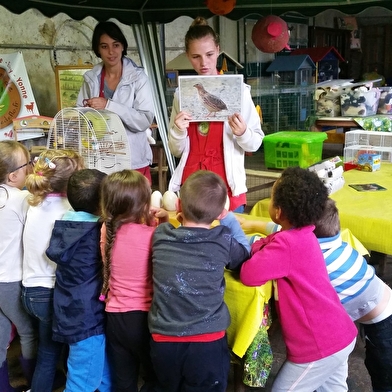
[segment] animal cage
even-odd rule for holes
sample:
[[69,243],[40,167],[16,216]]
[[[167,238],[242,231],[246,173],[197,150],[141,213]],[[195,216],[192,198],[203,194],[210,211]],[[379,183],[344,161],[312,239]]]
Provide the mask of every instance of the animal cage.
[[279,56],[267,67],[266,72],[271,72],[271,78],[269,82],[264,81],[264,86],[258,89],[254,97],[255,103],[262,107],[264,128],[265,133],[272,133],[284,130],[306,130],[306,118],[314,113],[314,103],[313,99],[314,95],[315,87],[312,80],[312,73],[315,67],[310,57],[306,55],[300,56]]
[[307,130],[306,121],[307,117],[314,113],[314,86],[302,86],[286,87],[280,86],[274,88],[266,89],[262,89],[254,99],[255,103],[261,106],[263,117],[263,131],[267,134],[285,130]]

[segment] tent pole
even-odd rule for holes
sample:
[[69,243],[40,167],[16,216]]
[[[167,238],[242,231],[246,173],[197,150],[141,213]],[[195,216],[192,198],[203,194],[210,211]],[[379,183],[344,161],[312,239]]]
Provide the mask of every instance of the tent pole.
[[165,73],[161,57],[159,51],[159,47],[157,29],[155,23],[141,24],[143,25],[135,24],[132,25],[140,56],[142,63],[150,80],[154,104],[155,116],[158,128],[171,174],[173,174],[175,167],[175,162],[174,158],[170,152],[168,144],[167,131],[169,123],[164,86],[165,79],[164,78]]

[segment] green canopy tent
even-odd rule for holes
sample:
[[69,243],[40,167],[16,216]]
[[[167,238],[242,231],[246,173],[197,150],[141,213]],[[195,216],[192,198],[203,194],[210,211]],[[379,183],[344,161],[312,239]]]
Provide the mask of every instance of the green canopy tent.
[[[0,4],[13,13],[21,14],[28,9],[35,8],[47,17],[51,17],[61,12],[76,20],[81,20],[90,15],[99,21],[115,18],[122,23],[133,26],[134,31],[142,62],[150,78],[154,91],[154,103],[157,123],[168,160],[169,167],[172,173],[176,166],[168,148],[166,132],[162,131],[167,129],[168,119],[164,89],[164,68],[159,50],[157,25],[170,22],[181,16],[187,16],[191,17],[202,16],[208,18],[215,16],[207,9],[206,0],[1,0]],[[236,0],[236,7],[224,17],[234,20],[238,20],[244,17],[257,15],[260,17],[272,14],[281,16],[288,12],[296,12],[305,16],[314,16],[327,9],[337,9],[346,14],[357,14],[370,6],[377,6],[392,10],[392,0],[315,0],[311,1],[289,0],[272,0],[268,1],[254,0]]]
[[[201,16],[209,18],[214,15],[206,7],[206,0],[16,0],[2,0],[0,4],[15,13],[21,13],[30,8],[36,8],[49,18],[60,12],[64,12],[74,19],[78,20],[91,16],[98,20],[105,20],[109,18],[115,18],[126,25],[152,23],[168,23],[181,16],[188,16],[192,17]],[[272,13],[278,15],[288,12],[298,12],[305,16],[313,16],[327,9],[338,9],[347,14],[356,14],[371,6],[381,6],[392,10],[392,2],[388,0],[316,0],[310,1],[288,0],[272,0],[268,1],[254,0],[237,0],[234,10],[225,16],[233,20],[238,20],[251,14],[259,14],[263,16]]]

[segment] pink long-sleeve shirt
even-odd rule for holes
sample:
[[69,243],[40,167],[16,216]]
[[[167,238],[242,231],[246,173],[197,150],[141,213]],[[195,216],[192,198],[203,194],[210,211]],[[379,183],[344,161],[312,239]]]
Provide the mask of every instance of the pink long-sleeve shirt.
[[315,361],[336,353],[350,344],[354,339],[357,333],[357,329],[342,306],[336,293],[330,282],[321,250],[313,231],[315,226],[308,226],[303,228],[280,231],[261,239],[253,244],[251,258],[242,265],[240,278],[245,285],[252,286],[261,285],[270,280],[276,280],[277,294],[276,305],[289,360],[295,363],[305,363]]
[[[133,223],[128,223],[122,225],[117,232],[112,252],[111,271],[109,283],[109,290],[106,305],[106,312],[124,312],[137,310],[146,311],[150,309],[152,298],[152,256],[151,245],[152,237],[155,227]],[[106,226],[103,225],[101,231],[101,251],[103,251],[106,240]]]

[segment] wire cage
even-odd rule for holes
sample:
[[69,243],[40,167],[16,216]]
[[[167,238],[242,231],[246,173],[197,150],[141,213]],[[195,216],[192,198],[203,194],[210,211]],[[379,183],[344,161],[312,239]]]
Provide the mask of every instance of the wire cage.
[[76,151],[84,158],[85,167],[97,169],[108,174],[123,169],[130,169],[131,162],[129,145],[124,127],[121,121],[117,115],[111,112],[104,110],[98,111],[94,109],[85,107],[87,108],[67,108],[63,109],[57,113],[52,122],[48,133],[47,148],[52,149],[68,149]]
[[279,56],[267,67],[266,72],[270,72],[270,78],[259,78],[263,81],[263,85],[258,88],[254,100],[261,106],[263,113],[264,128],[266,133],[271,133],[286,130],[307,130],[306,121],[307,117],[314,114],[314,99],[315,85],[313,82],[313,73],[315,66],[313,62],[308,55],[302,55],[298,56]]
[[284,86],[280,85],[262,89],[254,99],[256,103],[261,107],[263,115],[263,131],[267,134],[285,130],[307,130],[306,118],[314,113],[314,86]]

